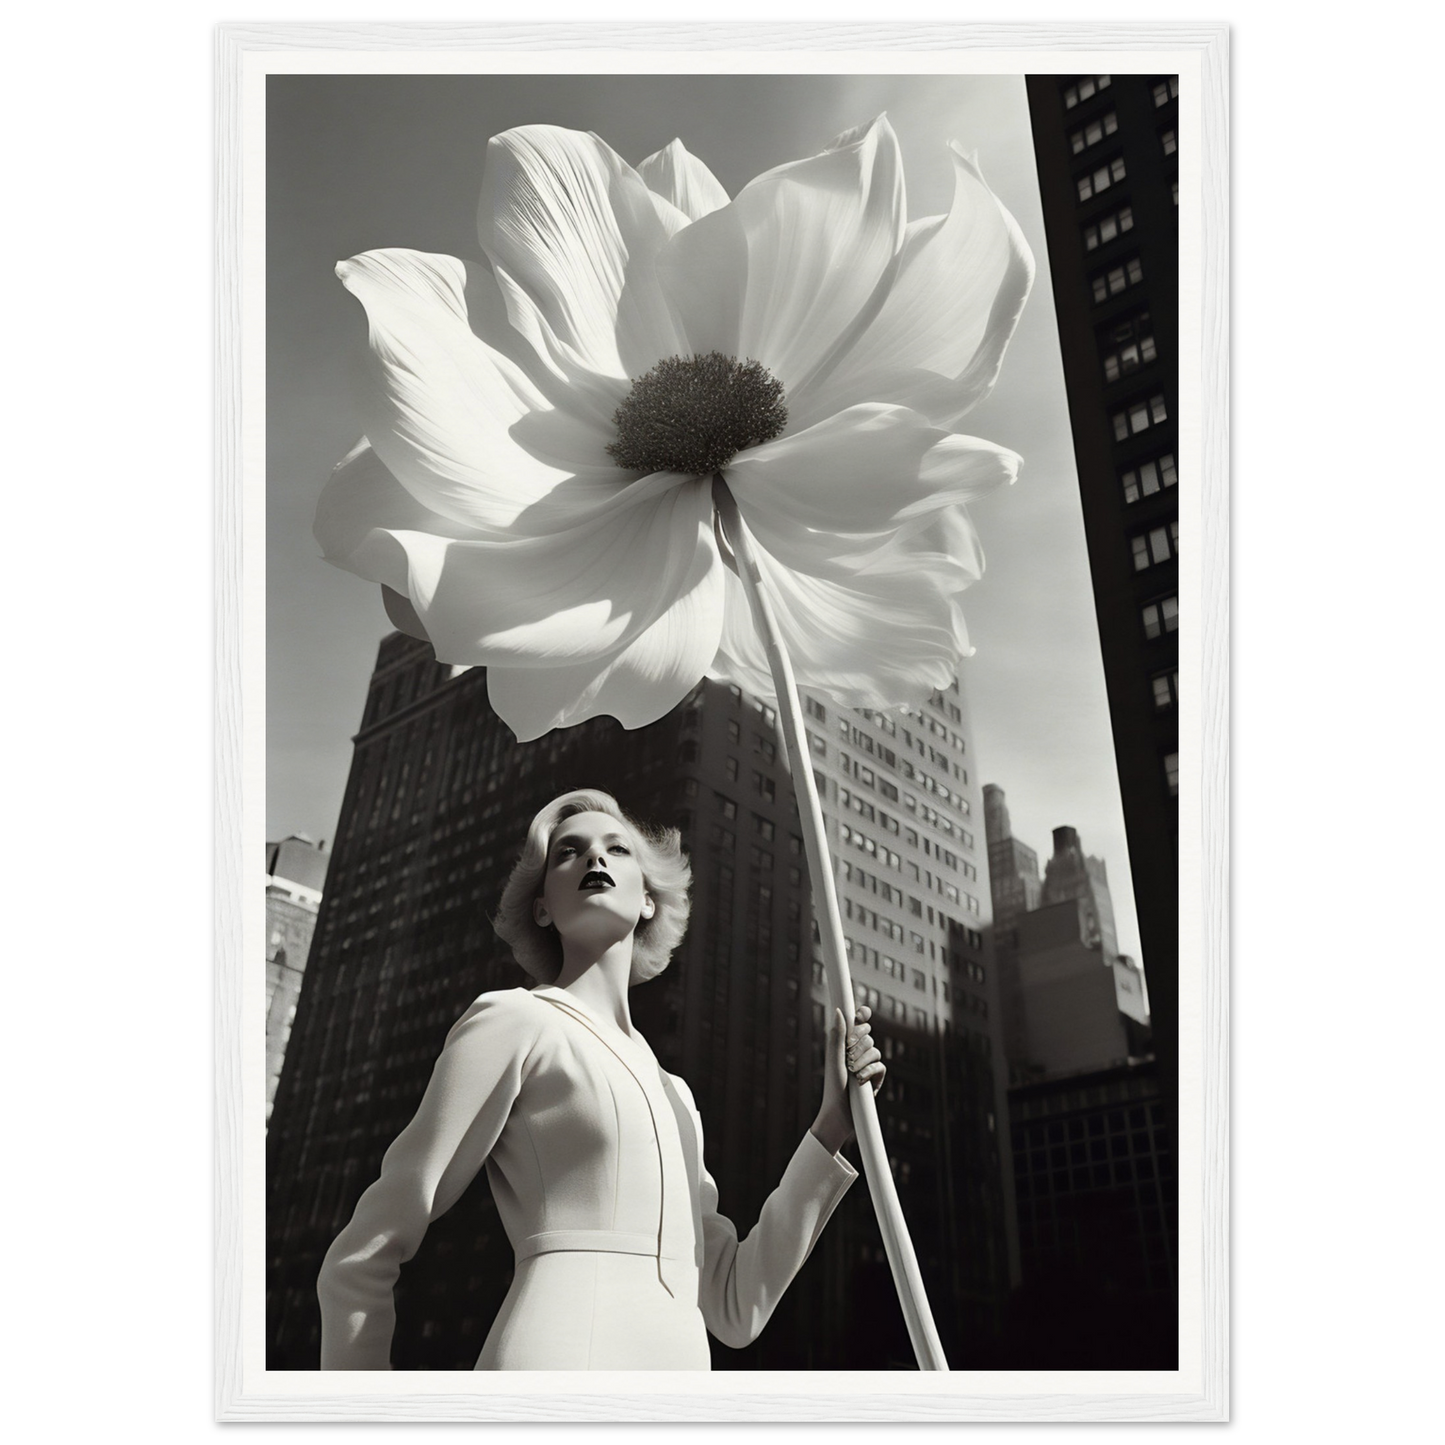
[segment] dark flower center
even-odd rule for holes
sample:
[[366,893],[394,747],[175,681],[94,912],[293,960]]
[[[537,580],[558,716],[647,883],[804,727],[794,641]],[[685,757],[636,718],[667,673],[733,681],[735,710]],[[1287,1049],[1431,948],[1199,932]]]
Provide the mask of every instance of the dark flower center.
[[618,439],[605,449],[619,467],[645,472],[672,471],[691,476],[719,472],[740,451],[779,436],[788,421],[781,383],[756,361],[743,362],[715,351],[709,354],[666,358],[633,382],[632,390],[614,415]]

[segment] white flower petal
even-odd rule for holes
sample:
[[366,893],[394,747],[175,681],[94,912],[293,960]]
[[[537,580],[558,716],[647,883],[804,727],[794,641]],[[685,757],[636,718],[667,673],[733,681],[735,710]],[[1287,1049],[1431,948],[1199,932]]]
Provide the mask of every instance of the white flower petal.
[[[473,333],[468,312],[468,267],[452,257],[400,250],[369,252],[338,264],[336,273],[367,310],[371,361],[364,401],[366,433],[395,477],[427,508],[485,535],[502,535],[523,508],[546,497],[559,483],[582,472],[607,473],[607,433],[596,423],[552,406],[520,364]],[[489,289],[487,279],[473,270],[472,292]]]
[[497,270],[513,325],[546,357],[621,379],[643,373],[661,357],[679,352],[678,336],[653,269],[658,250],[687,219],[651,192],[635,171],[595,135],[536,124],[511,130],[490,141],[478,209],[479,244]]
[[726,479],[744,515],[766,548],[800,566],[804,556],[827,556],[855,550],[849,540],[866,535],[882,536],[929,512],[967,502],[1014,479],[1022,460],[1014,453],[979,439],[943,432],[912,410],[896,406],[859,404],[816,425],[739,454],[726,470]]
[[382,592],[384,609],[393,626],[405,634],[422,641],[430,642],[425,629],[410,602],[406,597],[390,588],[383,585]]
[[[926,550],[898,551],[889,567],[842,580],[813,577],[790,570],[760,548],[759,562],[798,685],[826,692],[847,706],[888,707],[919,703],[950,682],[969,647],[957,598],[959,576],[951,561]],[[723,634],[712,669],[768,700],[774,696],[769,668],[740,581],[728,572]]]
[[723,622],[725,568],[717,561],[698,583],[682,594],[652,626],[613,658],[601,663],[559,668],[490,667],[486,676],[491,705],[523,742],[552,731],[601,715],[616,717],[625,728],[639,728],[655,721],[676,707],[706,672],[716,654]]
[[790,390],[802,384],[867,306],[903,240],[905,211],[902,167],[896,137],[882,116],[869,127],[840,138],[836,149],[775,169],[749,183],[731,204],[694,222],[670,241],[659,261],[660,275],[692,351],[712,351],[759,361]]
[[727,192],[704,163],[687,151],[680,139],[674,139],[669,145],[645,159],[637,168],[639,174],[650,189],[679,209],[691,222],[728,204]]
[[856,338],[835,369],[809,394],[789,395],[789,405],[801,423],[861,401],[899,401],[925,411],[936,421],[951,426],[991,390],[1035,276],[1035,260],[1015,221],[987,187],[975,163],[954,147],[955,193],[950,214],[909,225],[895,274],[878,314]]
[[[438,536],[459,539],[476,535],[473,529],[429,509],[401,486],[364,437],[332,471],[319,500],[312,531],[327,562],[357,573],[354,560],[375,530],[432,532]],[[404,574],[389,571],[385,577],[359,573],[374,582],[404,583],[398,590],[405,592]]]
[[614,657],[654,625],[719,567],[713,532],[710,492],[701,482],[662,475],[616,490],[611,507],[596,506],[575,525],[549,533],[489,541],[455,537],[433,518],[407,516],[411,500],[368,451],[343,463],[327,489],[317,527],[329,560],[406,597],[441,661],[455,664],[548,667],[601,663]]

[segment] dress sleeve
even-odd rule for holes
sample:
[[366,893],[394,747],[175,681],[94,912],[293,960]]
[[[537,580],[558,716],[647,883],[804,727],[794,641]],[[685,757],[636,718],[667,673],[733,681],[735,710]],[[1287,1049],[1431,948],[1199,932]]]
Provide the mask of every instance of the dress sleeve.
[[482,995],[449,1032],[416,1115],[386,1151],[378,1178],[361,1196],[350,1221],[328,1250],[317,1283],[322,1319],[321,1366],[322,1370],[388,1370],[395,1319],[393,1290],[401,1266],[414,1256],[430,1223],[454,1205],[493,1149],[519,1092],[540,1025],[519,995],[504,992]]
[[[708,1330],[725,1345],[737,1349],[753,1341],[761,1332],[786,1289],[808,1257],[826,1223],[858,1173],[845,1159],[832,1153],[810,1131],[805,1134],[780,1181],[764,1203],[756,1226],[740,1241],[735,1224],[718,1211],[718,1190],[704,1164],[700,1166],[700,1212],[704,1246],[699,1303]],[[698,1118],[689,1093],[685,1094],[696,1122]]]

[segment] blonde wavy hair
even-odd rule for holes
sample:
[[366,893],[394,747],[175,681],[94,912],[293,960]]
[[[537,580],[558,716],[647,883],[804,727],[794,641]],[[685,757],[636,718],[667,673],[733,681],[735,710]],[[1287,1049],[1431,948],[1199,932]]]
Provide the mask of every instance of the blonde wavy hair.
[[554,925],[543,928],[534,919],[533,904],[542,892],[552,837],[561,821],[584,812],[602,812],[619,821],[633,837],[646,887],[656,906],[652,918],[639,920],[635,933],[629,985],[639,984],[663,972],[685,934],[690,911],[691,866],[681,847],[679,830],[645,826],[628,816],[610,794],[596,790],[573,790],[551,801],[538,812],[530,824],[522,851],[505,885],[492,928],[509,947],[520,966],[539,984],[554,982],[563,963],[562,941]]

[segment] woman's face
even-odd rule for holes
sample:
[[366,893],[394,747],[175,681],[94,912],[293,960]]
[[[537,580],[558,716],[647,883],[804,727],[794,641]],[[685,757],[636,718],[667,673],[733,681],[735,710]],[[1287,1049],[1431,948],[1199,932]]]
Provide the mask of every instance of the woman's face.
[[625,823],[603,812],[585,812],[563,819],[550,838],[542,892],[534,906],[534,916],[540,925],[554,924],[565,942],[603,950],[631,934],[640,919],[652,918],[656,906],[647,891],[634,838]]

